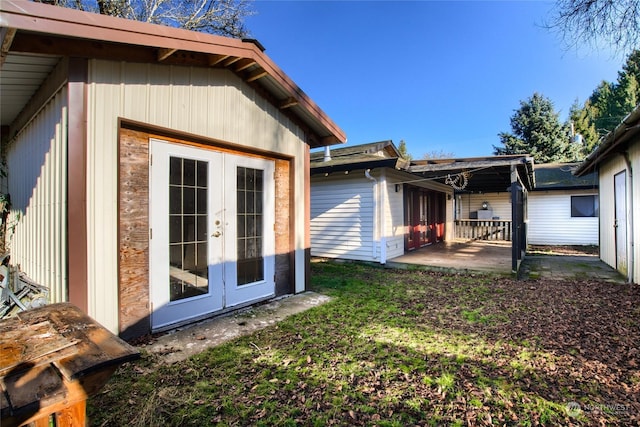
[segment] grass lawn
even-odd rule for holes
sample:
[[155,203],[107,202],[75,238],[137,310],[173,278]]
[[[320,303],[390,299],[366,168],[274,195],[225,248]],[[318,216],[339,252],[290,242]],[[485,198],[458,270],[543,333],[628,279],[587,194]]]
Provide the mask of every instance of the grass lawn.
[[92,425],[118,426],[255,425],[371,425],[386,426],[435,425],[639,425],[640,419],[640,288],[592,281],[514,281],[505,277],[445,274],[422,271],[385,269],[353,263],[312,263],[312,290],[332,296],[330,302],[291,317],[276,325],[172,365],[160,364],[151,353],[120,368],[101,393],[89,400],[88,415]]

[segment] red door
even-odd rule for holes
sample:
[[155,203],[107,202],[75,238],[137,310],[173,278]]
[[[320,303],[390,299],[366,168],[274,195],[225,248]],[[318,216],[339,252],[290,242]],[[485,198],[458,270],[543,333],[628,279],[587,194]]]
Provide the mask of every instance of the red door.
[[440,242],[444,240],[445,227],[446,209],[445,195],[441,193],[433,193],[435,207],[434,210],[435,211],[434,222],[436,233],[436,241]]
[[414,250],[433,243],[443,241],[445,232],[446,203],[444,193],[416,188],[406,187],[405,210],[405,222],[406,226],[405,245],[407,251]]
[[413,188],[407,188],[405,202],[405,221],[407,229],[406,234],[406,240],[405,244],[406,250],[412,250],[420,248],[420,237],[421,231],[419,198],[418,191]]

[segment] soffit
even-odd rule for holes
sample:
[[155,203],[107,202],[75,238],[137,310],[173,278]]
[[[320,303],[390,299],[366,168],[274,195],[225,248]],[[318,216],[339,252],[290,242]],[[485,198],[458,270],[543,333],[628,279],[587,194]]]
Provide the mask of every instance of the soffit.
[[51,72],[60,59],[60,57],[54,56],[30,55],[24,55],[8,54],[2,66],[0,77],[0,124],[4,126],[8,125],[12,122],[35,93],[42,83]]
[[448,185],[451,180],[457,185],[467,182],[461,192],[476,193],[501,192],[509,191],[512,183],[512,166],[515,170],[521,182],[528,191],[532,190],[535,186],[535,178],[533,174],[533,160],[527,156],[496,156],[484,158],[449,159],[438,159],[414,162],[409,168],[409,172],[433,181]]

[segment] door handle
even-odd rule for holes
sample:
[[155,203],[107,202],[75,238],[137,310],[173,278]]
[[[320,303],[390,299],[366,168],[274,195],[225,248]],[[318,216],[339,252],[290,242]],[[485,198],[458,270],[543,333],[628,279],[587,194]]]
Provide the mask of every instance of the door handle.
[[212,237],[220,237],[222,233],[219,231],[215,231],[212,235]]

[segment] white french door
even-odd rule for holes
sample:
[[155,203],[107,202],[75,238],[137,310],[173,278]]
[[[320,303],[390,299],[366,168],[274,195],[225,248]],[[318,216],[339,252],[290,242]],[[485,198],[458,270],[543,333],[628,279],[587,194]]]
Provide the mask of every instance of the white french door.
[[225,308],[274,296],[275,247],[274,226],[275,199],[274,194],[274,166],[271,160],[234,155],[152,139],[150,143],[150,289],[152,305],[152,328],[157,329],[203,317]]

